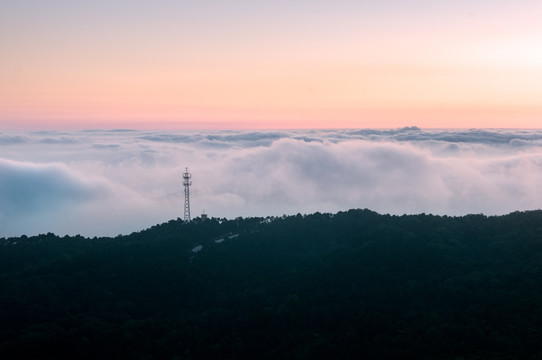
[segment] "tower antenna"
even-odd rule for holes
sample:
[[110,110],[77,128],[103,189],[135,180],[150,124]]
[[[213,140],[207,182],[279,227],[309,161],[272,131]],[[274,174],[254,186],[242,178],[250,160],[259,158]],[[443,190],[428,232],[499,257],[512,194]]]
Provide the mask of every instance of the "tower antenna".
[[191,173],[188,172],[188,168],[186,166],[184,174],[183,175],[183,182],[185,199],[184,206],[184,221],[187,222],[191,221],[190,216],[190,205],[189,192],[189,188],[192,184],[191,177]]

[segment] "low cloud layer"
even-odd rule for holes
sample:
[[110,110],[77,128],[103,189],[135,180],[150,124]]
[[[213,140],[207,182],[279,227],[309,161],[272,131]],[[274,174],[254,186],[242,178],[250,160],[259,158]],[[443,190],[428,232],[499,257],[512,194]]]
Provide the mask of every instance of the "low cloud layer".
[[355,208],[368,208],[385,214],[424,213],[459,215],[471,213],[502,214],[517,210],[539,209],[542,205],[542,130],[425,130],[413,127],[393,130],[322,130],[259,132],[235,131],[195,132],[108,131],[0,133],[0,237],[53,232],[60,234],[81,234],[87,236],[115,235],[140,230],[149,226],[183,216],[182,171],[186,165],[192,173],[191,201],[193,217],[205,212],[214,217],[260,216],[319,212],[333,212]]

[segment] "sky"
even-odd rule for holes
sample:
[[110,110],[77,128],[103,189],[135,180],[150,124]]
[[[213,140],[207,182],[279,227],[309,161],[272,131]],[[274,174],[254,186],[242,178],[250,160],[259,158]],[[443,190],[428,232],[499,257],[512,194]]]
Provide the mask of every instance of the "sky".
[[190,201],[192,218],[205,213],[215,218],[260,217],[345,211],[354,208],[367,208],[380,213],[397,215],[425,213],[454,216],[473,214],[497,215],[542,208],[542,130],[506,130],[500,129],[440,130],[410,127],[394,129],[284,130],[279,131],[263,130],[91,130],[69,131],[0,131],[0,237],[31,235],[52,232],[59,235],[114,236],[142,230],[156,224],[183,217],[184,203],[182,174],[186,166],[191,173]]
[[539,128],[542,122],[542,2],[535,0],[459,0],[455,1],[395,0],[370,1],[358,0],[278,0],[274,1],[222,0],[109,0],[80,1],[61,0],[0,0],[0,130],[162,129],[193,129],[392,128],[415,125],[424,128]]
[[181,173],[187,165],[193,175],[193,213],[227,218],[338,211],[361,207],[390,214],[421,213],[460,215],[471,213],[496,214],[542,208],[542,20],[541,0],[469,0],[443,1],[413,0],[278,0],[274,1],[222,0],[0,0],[0,237],[51,232],[84,236],[118,235],[183,216]]

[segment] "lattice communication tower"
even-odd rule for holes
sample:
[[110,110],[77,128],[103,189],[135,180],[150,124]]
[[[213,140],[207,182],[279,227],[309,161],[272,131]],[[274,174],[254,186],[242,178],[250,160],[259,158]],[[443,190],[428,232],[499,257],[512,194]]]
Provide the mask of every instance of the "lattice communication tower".
[[189,192],[189,188],[192,184],[191,177],[191,173],[188,172],[188,168],[186,166],[184,174],[183,175],[183,182],[185,199],[184,206],[184,221],[188,221],[187,222],[191,221],[190,218],[190,205]]

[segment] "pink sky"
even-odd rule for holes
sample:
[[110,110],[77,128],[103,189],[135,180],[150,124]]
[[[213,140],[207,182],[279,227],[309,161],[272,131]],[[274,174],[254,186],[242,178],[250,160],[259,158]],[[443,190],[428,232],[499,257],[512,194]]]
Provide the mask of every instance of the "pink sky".
[[31,0],[4,5],[0,17],[0,48],[5,49],[0,60],[0,129],[101,128],[383,128],[415,125],[436,128],[493,127],[516,128],[539,128],[542,124],[542,7],[539,1],[458,1],[448,5],[428,4],[421,0],[406,2],[387,0],[377,4],[341,0],[333,2],[319,1],[279,2],[260,6],[244,1],[234,1],[226,7],[220,2],[173,2],[164,0],[152,2],[98,1],[87,4],[74,4],[64,0],[54,0],[46,3]]

